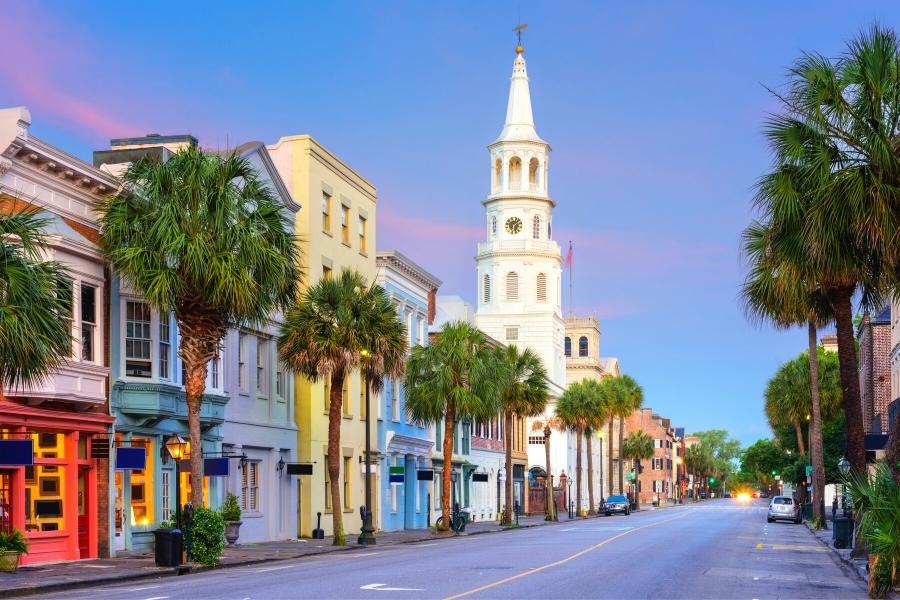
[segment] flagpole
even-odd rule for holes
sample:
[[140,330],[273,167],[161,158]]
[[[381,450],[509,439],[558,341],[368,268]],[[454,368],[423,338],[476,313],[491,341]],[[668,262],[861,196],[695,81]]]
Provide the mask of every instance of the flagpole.
[[573,316],[573,278],[574,258],[572,245],[572,241],[570,239],[569,244],[568,261],[569,265],[570,291],[570,305],[569,316]]

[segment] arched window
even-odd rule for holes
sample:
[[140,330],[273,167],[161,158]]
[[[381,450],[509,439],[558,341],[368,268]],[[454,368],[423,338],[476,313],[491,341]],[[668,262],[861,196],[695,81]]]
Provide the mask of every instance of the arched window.
[[547,276],[543,273],[539,273],[537,276],[537,302],[547,302]]
[[579,339],[579,357],[588,357],[588,338],[585,336],[581,336]]
[[498,157],[494,164],[494,190],[496,191],[500,189],[502,181],[502,161]]
[[491,216],[491,234],[492,236],[496,236],[497,232],[497,217],[495,216]]
[[564,352],[566,357],[571,357],[572,353],[572,349],[571,338],[567,336],[566,335],[564,342]]
[[521,190],[522,172],[521,158],[513,156],[509,162],[509,189],[513,191],[517,191]]
[[541,229],[541,219],[539,215],[534,215],[533,220],[533,239],[540,239]]
[[490,279],[490,275],[486,274],[483,277],[483,303],[488,304],[491,298]]
[[529,163],[529,190],[536,191],[538,187],[538,178],[539,162],[537,158],[532,158]]
[[506,274],[506,301],[519,301],[518,279],[518,275],[514,270]]

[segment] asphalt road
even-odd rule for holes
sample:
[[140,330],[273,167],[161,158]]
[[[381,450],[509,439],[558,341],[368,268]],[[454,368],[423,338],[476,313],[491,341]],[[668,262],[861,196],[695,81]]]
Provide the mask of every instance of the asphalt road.
[[486,535],[467,536],[421,544],[373,548],[242,568],[225,569],[187,576],[139,581],[113,586],[75,590],[43,597],[140,600],[215,599],[255,600],[287,598],[567,598],[664,599],[669,598],[752,599],[775,598],[867,598],[862,583],[837,562],[803,525],[766,523],[764,503],[744,505],[735,500],[718,500],[687,506]]

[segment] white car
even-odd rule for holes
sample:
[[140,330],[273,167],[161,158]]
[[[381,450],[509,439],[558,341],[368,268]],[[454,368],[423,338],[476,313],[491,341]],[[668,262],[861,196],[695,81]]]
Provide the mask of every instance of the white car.
[[802,523],[802,518],[800,510],[800,506],[792,497],[786,496],[775,496],[770,501],[767,516],[767,522],[772,523],[777,520],[789,520],[797,524]]

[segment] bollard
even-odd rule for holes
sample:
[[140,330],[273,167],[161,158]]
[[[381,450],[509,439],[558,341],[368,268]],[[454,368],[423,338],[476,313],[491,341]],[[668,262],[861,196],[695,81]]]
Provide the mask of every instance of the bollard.
[[427,512],[427,527],[430,528],[431,526],[432,507],[431,502],[431,495],[430,491],[427,495],[427,503],[426,505],[428,509]]
[[322,513],[317,511],[317,526],[312,532],[312,539],[324,539],[324,531],[321,527],[321,521]]
[[519,523],[519,512],[520,508],[519,503],[518,501],[515,501],[514,506],[515,516],[515,520],[517,527]]

